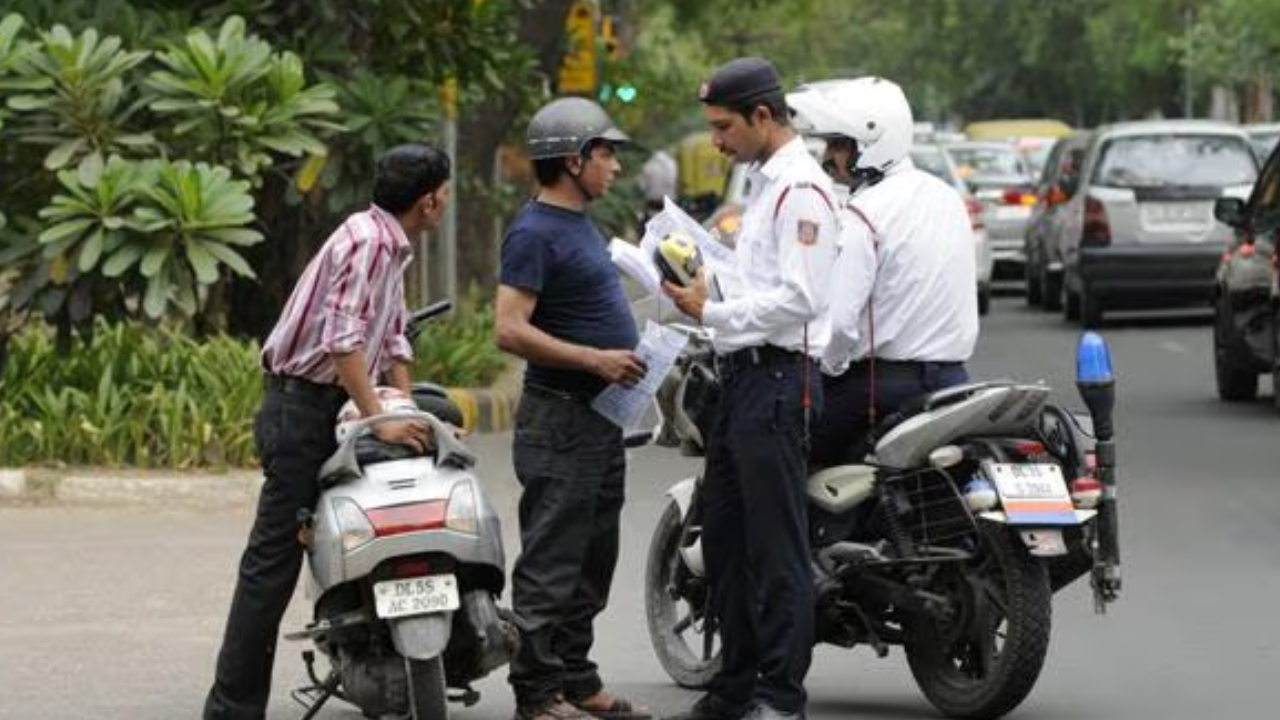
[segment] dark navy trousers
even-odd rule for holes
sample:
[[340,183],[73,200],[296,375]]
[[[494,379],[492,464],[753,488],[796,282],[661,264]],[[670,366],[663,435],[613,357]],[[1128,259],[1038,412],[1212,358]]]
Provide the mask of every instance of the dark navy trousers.
[[811,662],[814,630],[812,572],[809,557],[806,482],[805,420],[802,397],[804,383],[809,381],[816,408],[821,406],[822,392],[816,367],[792,354],[754,364],[741,364],[721,372],[722,398],[710,432],[701,497],[703,512],[703,550],[722,641],[723,667],[708,687],[711,693],[737,706],[760,701],[781,712],[800,712],[805,704],[804,680]]
[[[823,376],[825,406],[813,428],[810,459],[814,466],[829,466],[860,460],[866,449],[865,441],[872,428],[868,412],[871,400],[872,372],[870,362],[857,362],[839,376]],[[925,394],[967,382],[969,377],[962,362],[912,362],[877,360],[874,365],[876,422],[892,414],[909,401]]]

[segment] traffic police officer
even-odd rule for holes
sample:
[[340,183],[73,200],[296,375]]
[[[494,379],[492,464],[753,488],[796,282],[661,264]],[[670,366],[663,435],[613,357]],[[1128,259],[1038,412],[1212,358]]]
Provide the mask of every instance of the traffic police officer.
[[910,107],[900,87],[881,77],[866,77],[837,82],[827,81],[789,97],[815,135],[827,138],[824,166],[840,184],[849,186],[853,192],[842,205],[841,252],[831,279],[831,339],[822,357],[825,405],[813,433],[812,464],[825,466],[860,457],[873,424],[916,396],[968,381],[964,363],[972,354],[978,333],[975,255],[972,224],[961,197],[953,188],[931,174],[915,167],[909,156],[915,130]]
[[813,640],[813,599],[806,510],[808,412],[821,404],[821,388],[816,362],[829,337],[825,295],[836,252],[838,225],[831,182],[792,128],[778,73],[768,60],[747,57],[726,62],[702,85],[698,94],[718,149],[750,165],[746,205],[735,250],[735,272],[718,276],[724,300],[711,301],[701,276],[686,289],[667,283],[663,288],[681,310],[713,330],[723,396],[710,430],[701,495],[704,514],[702,544],[722,639],[723,664],[704,697],[679,718],[701,720],[802,717],[805,700],[804,679],[810,664]]

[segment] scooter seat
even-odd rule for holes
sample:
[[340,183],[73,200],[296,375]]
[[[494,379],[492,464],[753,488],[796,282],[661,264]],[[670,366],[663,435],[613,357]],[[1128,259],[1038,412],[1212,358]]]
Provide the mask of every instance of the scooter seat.
[[406,445],[385,442],[372,435],[356,438],[355,445],[356,461],[362,466],[375,463],[406,459],[423,456],[423,454]]

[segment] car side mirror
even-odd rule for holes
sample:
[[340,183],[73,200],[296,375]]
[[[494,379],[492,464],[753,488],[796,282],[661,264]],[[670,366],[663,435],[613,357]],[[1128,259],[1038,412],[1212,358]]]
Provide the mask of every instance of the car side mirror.
[[1046,196],[1046,203],[1050,206],[1054,206],[1066,203],[1070,199],[1068,193],[1059,185],[1055,183],[1049,190]]
[[1240,228],[1245,224],[1246,220],[1245,208],[1246,204],[1243,199],[1231,197],[1223,197],[1216,199],[1213,209],[1214,217],[1219,221],[1233,228]]

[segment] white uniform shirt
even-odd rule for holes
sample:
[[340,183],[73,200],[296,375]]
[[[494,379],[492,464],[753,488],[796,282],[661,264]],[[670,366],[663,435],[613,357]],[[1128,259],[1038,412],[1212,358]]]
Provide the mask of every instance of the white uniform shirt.
[[819,359],[830,335],[826,298],[839,237],[839,223],[834,204],[836,199],[829,179],[798,137],[776,150],[766,162],[750,167],[745,208],[735,247],[736,276],[719,280],[726,299],[705,304],[702,323],[714,329],[714,346],[720,354],[767,344],[790,350],[804,350],[806,323],[809,355]]
[[823,371],[840,375],[850,363],[872,354],[870,324],[874,321],[874,354],[876,358],[910,361],[966,361],[972,354],[978,333],[974,236],[969,216],[960,195],[950,186],[904,159],[878,183],[855,193],[842,207],[841,251],[831,278],[831,339],[823,356]]

